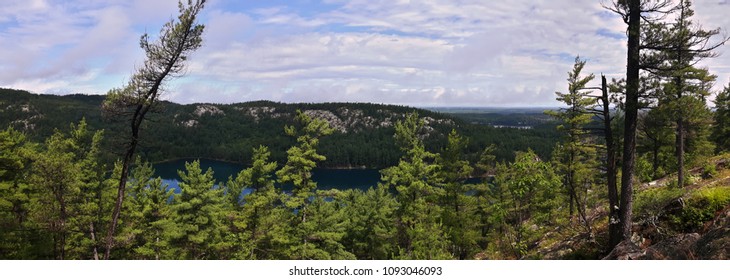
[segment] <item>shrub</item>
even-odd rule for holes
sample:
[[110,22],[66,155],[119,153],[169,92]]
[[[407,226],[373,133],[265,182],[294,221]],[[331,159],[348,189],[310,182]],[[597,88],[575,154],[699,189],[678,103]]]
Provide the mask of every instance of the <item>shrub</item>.
[[716,177],[718,172],[717,172],[715,164],[711,163],[706,163],[703,167],[702,171],[701,176],[703,179],[708,179]]
[[657,188],[649,189],[639,192],[634,199],[634,210],[637,217],[651,223],[655,223],[662,214],[663,214],[665,207],[685,194],[685,190],[683,189],[668,187]]
[[730,204],[730,187],[720,187],[716,188],[704,189],[696,192],[688,199],[684,207],[679,213],[670,215],[669,219],[672,225],[676,230],[684,232],[695,232],[699,230],[705,222],[712,220],[715,216],[716,212],[725,208]]

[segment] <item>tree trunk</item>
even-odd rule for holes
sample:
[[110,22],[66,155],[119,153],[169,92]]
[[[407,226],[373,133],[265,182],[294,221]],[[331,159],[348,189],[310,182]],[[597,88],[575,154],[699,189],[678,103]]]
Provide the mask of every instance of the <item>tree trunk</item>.
[[653,145],[652,152],[653,152],[652,159],[652,179],[655,180],[659,178],[658,171],[659,161],[658,156],[660,148],[660,145],[657,139],[653,141]]
[[[129,147],[128,147],[124,158],[122,164],[121,176],[119,181],[117,197],[110,227],[106,237],[106,248],[104,258],[107,261],[110,257],[111,248],[114,246],[114,236],[125,194],[126,186],[128,175],[129,166],[131,162],[137,145],[138,139],[139,125],[137,125],[137,114],[134,116],[132,122],[132,138]],[[137,113],[141,109],[138,106]]]
[[606,165],[609,206],[609,248],[615,247],[621,240],[621,229],[619,223],[619,201],[617,187],[617,175],[616,146],[615,146],[610,113],[610,105],[607,86],[606,77],[602,74],[602,92],[603,114],[606,146],[607,160]]
[[625,110],[623,161],[622,170],[620,202],[620,212],[621,240],[630,240],[632,233],[633,182],[636,156],[636,137],[638,113],[640,56],[640,48],[639,44],[641,13],[640,0],[628,0],[629,9],[627,66]]
[[677,152],[676,153],[678,165],[678,182],[677,186],[680,188],[684,187],[685,178],[684,171],[684,137],[685,131],[684,126],[684,122],[682,117],[680,117],[677,123],[676,148]]
[[94,224],[92,221],[89,226],[90,233],[90,237],[93,245],[93,256],[94,260],[99,260],[98,248],[97,243],[95,229]]

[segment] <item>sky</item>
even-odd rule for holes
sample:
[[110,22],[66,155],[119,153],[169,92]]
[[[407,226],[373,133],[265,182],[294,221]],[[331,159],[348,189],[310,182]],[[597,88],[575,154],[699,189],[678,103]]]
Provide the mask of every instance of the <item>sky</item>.
[[[557,106],[555,91],[567,92],[567,72],[571,70],[576,54],[588,61],[583,73],[605,74],[609,78],[621,78],[626,71],[626,27],[620,17],[602,8],[602,0],[515,0],[511,1],[463,0],[410,1],[406,0],[247,0],[209,0],[199,19],[205,26],[203,46],[189,58],[184,76],[170,81],[162,99],[185,104],[198,102],[230,103],[260,100],[287,102],[368,102],[419,106],[516,107]],[[139,37],[146,32],[155,37],[164,23],[177,15],[177,0],[0,0],[0,87],[22,89],[37,93],[58,94],[105,94],[109,89],[124,86],[135,69],[144,62],[144,53],[139,47]],[[721,28],[724,36],[730,33],[730,0],[698,0],[694,2],[695,20],[706,29]],[[730,48],[729,44],[718,49],[720,56],[702,62],[718,79],[715,89],[719,90],[730,82]]]

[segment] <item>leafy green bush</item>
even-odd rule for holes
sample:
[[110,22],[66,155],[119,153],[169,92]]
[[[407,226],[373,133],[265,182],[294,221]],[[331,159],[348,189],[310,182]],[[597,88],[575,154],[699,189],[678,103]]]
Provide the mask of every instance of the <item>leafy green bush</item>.
[[704,189],[696,192],[688,199],[684,207],[679,213],[670,215],[669,219],[672,225],[676,230],[684,232],[694,232],[700,229],[704,223],[713,219],[716,212],[726,207],[730,204],[730,187],[720,187],[718,188]]
[[653,170],[651,162],[647,158],[648,154],[647,156],[637,157],[636,163],[635,167],[636,171],[635,173],[637,178],[640,182],[644,183],[652,181],[653,177]]
[[716,169],[716,168],[715,164],[711,163],[706,163],[703,167],[701,177],[704,179],[708,179],[716,177],[718,173]]
[[634,213],[641,219],[651,222],[656,222],[661,215],[663,214],[665,207],[675,200],[681,197],[685,194],[685,190],[683,189],[668,187],[659,187],[645,190],[637,193],[634,202]]

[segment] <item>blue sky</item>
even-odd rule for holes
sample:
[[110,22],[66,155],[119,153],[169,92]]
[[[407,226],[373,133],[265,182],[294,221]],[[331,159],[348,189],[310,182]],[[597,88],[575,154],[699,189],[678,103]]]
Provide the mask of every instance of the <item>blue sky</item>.
[[[621,19],[602,9],[600,0],[506,1],[435,0],[431,1],[387,0],[323,0],[260,1],[210,0],[199,20],[205,25],[204,46],[191,57],[184,77],[169,82],[163,98],[180,103],[204,102],[227,103],[266,99],[287,102],[369,102],[424,106],[555,106],[554,91],[567,91],[566,77],[576,54],[589,61],[584,71],[619,78],[625,70],[625,27]],[[67,94],[72,93],[105,94],[110,88],[122,86],[144,57],[138,46],[138,37],[145,32],[156,35],[163,23],[177,13],[177,0],[4,0],[0,20],[0,87],[20,88],[39,93]],[[703,0],[694,2],[695,20],[707,28],[722,28],[727,35],[730,30],[730,6],[727,1]],[[720,89],[730,81],[730,54],[727,46],[720,48],[721,56],[701,63],[719,76],[716,88]]]

